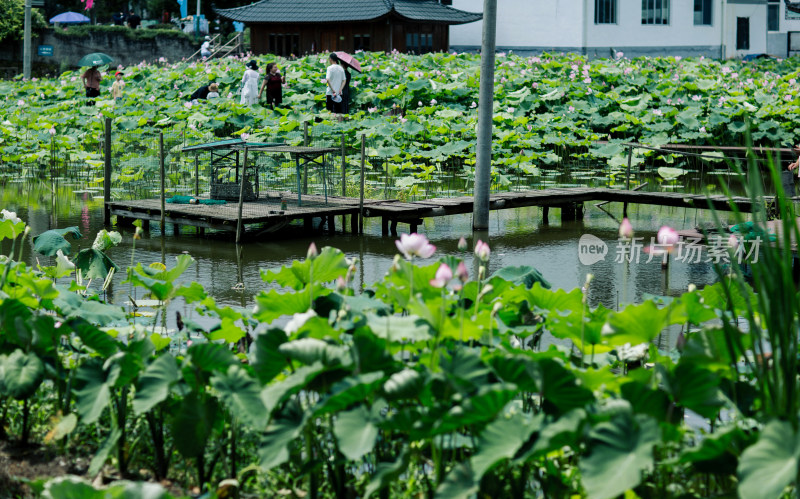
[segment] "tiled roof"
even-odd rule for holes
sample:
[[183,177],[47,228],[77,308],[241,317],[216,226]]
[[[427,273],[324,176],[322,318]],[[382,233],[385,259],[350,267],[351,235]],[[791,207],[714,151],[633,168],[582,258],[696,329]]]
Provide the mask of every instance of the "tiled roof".
[[441,4],[434,0],[264,0],[249,5],[230,9],[220,9],[215,11],[223,18],[248,23],[304,23],[366,21],[377,19],[391,14],[411,20],[455,24],[469,23],[481,19],[481,14],[462,11]]

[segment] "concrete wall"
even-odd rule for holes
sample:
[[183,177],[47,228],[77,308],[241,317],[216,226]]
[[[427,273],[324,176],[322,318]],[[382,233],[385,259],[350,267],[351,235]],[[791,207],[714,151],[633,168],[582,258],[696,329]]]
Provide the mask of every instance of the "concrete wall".
[[[114,58],[114,65],[121,65],[125,66],[137,64],[143,61],[153,61],[163,57],[170,61],[180,60],[193,54],[197,49],[191,41],[185,39],[169,37],[161,37],[149,39],[131,39],[121,33],[105,32],[94,32],[85,37],[64,36],[49,30],[32,41],[33,62],[61,65],[63,61],[68,65],[77,65],[78,60],[86,54],[94,52],[102,52]],[[39,45],[53,45],[53,56],[37,56]],[[15,58],[22,59],[21,43]]]

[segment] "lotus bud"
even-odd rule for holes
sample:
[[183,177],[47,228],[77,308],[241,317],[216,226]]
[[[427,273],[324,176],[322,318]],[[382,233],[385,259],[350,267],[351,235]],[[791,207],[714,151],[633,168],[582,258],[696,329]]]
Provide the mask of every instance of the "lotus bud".
[[[503,306],[502,302],[497,301],[493,306],[491,314],[495,317],[499,311],[503,308]],[[487,287],[492,287],[487,285]]]
[[735,252],[738,248],[739,247],[740,241],[737,235],[735,234],[731,234],[728,240],[728,246],[731,250]]
[[23,232],[23,237],[26,237],[31,231],[31,230],[30,226],[26,226]]
[[462,260],[458,266],[456,270],[456,276],[462,283],[466,283],[469,279],[469,273],[465,264]]
[[347,289],[347,282],[344,278],[340,277],[338,277],[336,283],[336,287],[337,291],[342,292]]
[[307,258],[308,260],[312,260],[316,258],[319,254],[316,245],[312,242],[309,246],[307,253]]
[[688,292],[691,293],[696,291],[697,290],[697,286],[693,283],[690,283],[688,287]]
[[489,293],[493,290],[493,286],[489,284],[486,284],[480,292],[477,298],[479,300],[484,296]]
[[634,231],[632,225],[627,217],[623,219],[623,220],[619,228],[619,237],[622,239],[630,239],[634,236]]
[[479,239],[475,246],[474,254],[479,260],[486,263],[489,259],[491,252],[489,245],[480,240]]
[[458,242],[458,250],[463,252],[467,250],[468,246],[466,239],[463,237],[461,237]]
[[436,274],[434,279],[430,280],[430,285],[436,288],[444,288],[447,284],[453,277],[453,273],[449,266],[445,264],[441,264],[437,270]]
[[134,240],[142,239],[143,234],[143,230],[142,228],[137,226],[135,230],[133,238],[134,238]]
[[486,271],[486,267],[482,265],[479,267],[478,274],[478,279],[482,281],[485,277]]

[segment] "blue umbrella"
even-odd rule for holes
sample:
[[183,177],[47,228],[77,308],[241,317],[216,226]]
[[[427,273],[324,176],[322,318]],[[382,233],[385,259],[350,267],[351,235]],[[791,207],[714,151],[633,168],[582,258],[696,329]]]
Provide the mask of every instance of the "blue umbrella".
[[66,13],[59,14],[50,19],[50,23],[71,24],[89,23],[90,19],[82,14],[73,12],[64,12]]

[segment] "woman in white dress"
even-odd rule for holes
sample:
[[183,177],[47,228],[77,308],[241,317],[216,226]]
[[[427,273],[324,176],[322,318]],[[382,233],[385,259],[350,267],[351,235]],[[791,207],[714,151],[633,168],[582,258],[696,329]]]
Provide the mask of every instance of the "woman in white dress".
[[259,81],[260,75],[259,75],[257,62],[253,60],[246,64],[247,69],[244,74],[242,80],[241,105],[252,105],[258,103]]

